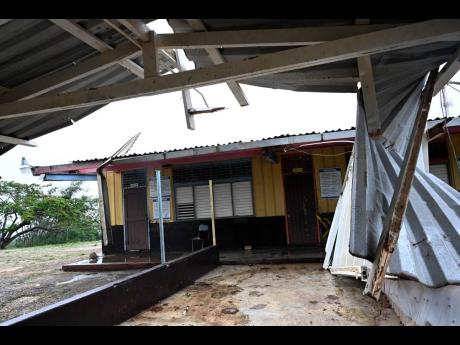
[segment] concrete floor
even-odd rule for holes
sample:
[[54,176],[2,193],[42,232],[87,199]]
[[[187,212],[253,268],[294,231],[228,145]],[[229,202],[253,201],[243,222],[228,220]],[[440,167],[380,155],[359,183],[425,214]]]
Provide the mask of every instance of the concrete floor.
[[320,263],[300,263],[298,264],[270,265],[248,265],[220,266],[188,287],[171,296],[123,323],[122,325],[400,325],[399,319],[386,301],[382,300],[378,303],[362,294],[364,283],[353,278],[337,277],[322,269]]
[[233,265],[264,264],[284,264],[308,262],[324,262],[325,253],[323,248],[311,247],[294,247],[292,248],[280,248],[254,249],[249,251],[243,250],[220,250],[219,253],[220,264],[224,265],[228,264]]

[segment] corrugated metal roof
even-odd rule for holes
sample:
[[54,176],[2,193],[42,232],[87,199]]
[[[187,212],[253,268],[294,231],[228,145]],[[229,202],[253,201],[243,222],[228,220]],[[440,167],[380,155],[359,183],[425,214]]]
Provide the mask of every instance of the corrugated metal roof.
[[[311,132],[296,134],[286,134],[247,141],[237,141],[213,145],[195,146],[194,147],[178,148],[162,151],[140,152],[130,153],[117,157],[120,158],[126,158],[170,153],[175,152],[181,152],[209,148],[215,148],[219,149],[228,146],[239,144],[245,144],[249,148],[247,144],[254,143],[261,143],[262,146],[272,146],[283,145],[287,144],[276,139],[291,138],[297,138],[307,136],[320,135],[319,140],[336,140],[355,137],[355,127],[351,127],[347,129],[340,129],[328,130],[321,132]],[[72,163],[80,163],[104,160],[109,157],[103,157],[101,158],[91,158],[83,160],[76,160]],[[445,119],[437,116],[437,118],[428,120],[427,128],[431,128],[433,124],[436,124]],[[460,115],[459,117],[451,117],[447,118],[448,124],[453,120],[460,119]],[[136,151],[135,143],[131,151]],[[312,136],[311,141],[316,141],[318,138],[313,138]]]
[[[2,94],[32,80],[48,75],[81,62],[100,53],[72,35],[46,19],[14,19],[0,24],[0,86],[8,89],[0,91],[0,100]],[[0,120],[0,134],[27,140],[35,138],[70,125],[104,106],[96,106],[65,111],[61,111],[23,117]],[[139,78],[119,65],[116,65],[49,92],[60,93],[67,92],[134,80]],[[109,26],[100,19],[78,19],[77,23],[113,48],[128,42],[128,39]],[[8,151],[16,145],[0,143],[0,155]],[[141,57],[132,60],[142,67],[143,63]],[[148,23],[154,19],[144,19]]]

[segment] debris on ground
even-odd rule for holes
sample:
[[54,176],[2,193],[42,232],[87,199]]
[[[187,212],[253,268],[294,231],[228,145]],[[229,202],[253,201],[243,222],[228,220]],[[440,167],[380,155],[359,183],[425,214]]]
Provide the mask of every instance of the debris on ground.
[[[353,278],[337,277],[322,269],[320,263],[303,263],[284,265],[246,265],[220,266],[207,274],[191,285],[154,306],[145,310],[136,316],[126,321],[121,325],[400,325],[399,319],[391,308],[382,308],[375,300],[362,294],[364,283]],[[184,305],[191,306],[183,316]]]
[[222,313],[225,314],[236,314],[239,310],[237,308],[233,307],[229,307],[222,309]]

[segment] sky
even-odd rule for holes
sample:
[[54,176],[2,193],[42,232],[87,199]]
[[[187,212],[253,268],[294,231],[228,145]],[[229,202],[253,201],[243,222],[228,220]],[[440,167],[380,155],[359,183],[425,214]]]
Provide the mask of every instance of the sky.
[[[240,140],[244,141],[285,134],[295,134],[317,131],[344,129],[355,126],[356,110],[356,94],[298,92],[257,87],[240,84],[249,101],[249,106],[241,108],[225,83],[212,86],[199,88],[211,107],[225,106],[225,110],[214,113],[195,115],[196,130],[187,130],[184,111],[180,92],[136,98],[112,103],[68,127],[35,139],[37,147],[17,146],[0,157],[0,175],[3,180],[12,180],[23,183],[42,183],[38,177],[21,174],[19,167],[22,156],[32,165],[49,165],[69,163],[73,160],[108,157],[136,133],[142,132],[131,152],[141,153],[205,145],[222,144]],[[460,116],[460,93],[448,87],[449,116]],[[432,100],[429,118],[442,117],[439,95]],[[173,32],[164,21],[160,20],[149,26],[159,33]],[[97,196],[96,182],[85,182],[84,187],[89,194]],[[192,90],[193,106],[204,107],[203,99]],[[53,182],[57,186],[66,186],[68,182]],[[460,72],[452,79],[460,82]],[[453,85],[459,89],[460,85]]]

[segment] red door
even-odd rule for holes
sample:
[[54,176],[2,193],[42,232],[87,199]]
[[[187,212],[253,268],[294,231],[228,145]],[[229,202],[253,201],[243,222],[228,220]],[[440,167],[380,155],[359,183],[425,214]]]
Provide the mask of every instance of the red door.
[[126,240],[127,250],[149,250],[148,220],[146,193],[146,187],[142,187],[138,188],[124,189],[125,225],[126,223]]
[[305,155],[296,155],[287,157],[283,160],[284,182],[286,206],[286,220],[288,245],[315,245],[318,243],[317,230],[315,192],[311,158]]

